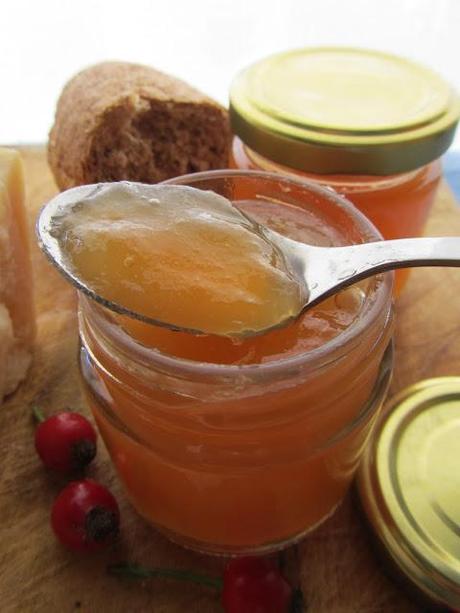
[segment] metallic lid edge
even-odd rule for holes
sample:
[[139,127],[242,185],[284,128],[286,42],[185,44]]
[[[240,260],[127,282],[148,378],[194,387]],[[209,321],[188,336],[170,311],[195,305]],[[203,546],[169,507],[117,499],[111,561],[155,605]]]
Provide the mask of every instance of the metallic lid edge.
[[441,377],[422,381],[401,391],[387,405],[377,427],[372,440],[366,450],[357,475],[356,484],[360,505],[370,525],[377,540],[393,564],[411,584],[417,588],[421,594],[438,606],[460,608],[460,586],[454,585],[446,576],[442,574],[434,563],[425,569],[420,566],[420,555],[417,549],[413,547],[399,526],[388,505],[378,477],[376,466],[377,460],[376,448],[379,440],[378,435],[396,407],[409,398],[416,396],[431,388],[440,389],[447,384],[455,383],[460,387],[460,377]]

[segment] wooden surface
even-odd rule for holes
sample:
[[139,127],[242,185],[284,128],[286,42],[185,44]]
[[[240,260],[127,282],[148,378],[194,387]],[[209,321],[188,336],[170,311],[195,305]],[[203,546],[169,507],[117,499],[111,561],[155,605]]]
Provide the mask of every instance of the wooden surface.
[[[2,612],[63,612],[70,611],[103,612],[208,613],[221,611],[218,594],[211,589],[161,580],[127,582],[107,576],[105,568],[108,562],[126,559],[150,566],[169,566],[198,569],[211,573],[220,573],[224,561],[193,554],[170,544],[136,515],[125,499],[102,444],[89,475],[108,485],[119,499],[122,516],[121,538],[111,549],[92,556],[77,555],[62,548],[54,539],[49,526],[49,513],[52,502],[65,481],[46,473],[37,459],[33,445],[34,426],[30,414],[34,402],[50,413],[70,406],[87,413],[79,390],[76,362],[77,336],[74,293],[49,265],[35,246],[33,253],[38,324],[38,342],[33,366],[27,381],[0,409],[0,608]],[[309,613],[385,612],[410,613],[420,610],[386,576],[370,548],[366,529],[348,497],[334,516],[309,538],[287,553],[289,565],[300,579]],[[460,270],[426,269],[415,271],[397,305],[396,365],[392,392],[423,378],[460,373]],[[26,182],[31,219],[35,219],[39,207],[56,191],[41,149],[23,149],[26,168]],[[430,235],[460,234],[460,213],[448,188],[442,186],[427,229]]]

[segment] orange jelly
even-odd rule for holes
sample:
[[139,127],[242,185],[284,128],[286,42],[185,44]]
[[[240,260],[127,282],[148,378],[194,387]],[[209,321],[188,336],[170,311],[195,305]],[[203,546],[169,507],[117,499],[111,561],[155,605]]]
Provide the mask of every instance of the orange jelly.
[[[173,540],[204,552],[235,553],[273,551],[297,540],[332,513],[347,490],[384,398],[391,368],[391,273],[350,288],[307,312],[290,325],[255,337],[240,338],[211,334],[198,336],[185,332],[178,332],[117,313],[80,294],[81,370],[86,394],[103,438],[128,495],[138,512]],[[369,222],[345,200],[330,192],[299,181],[265,173],[219,171],[178,178],[172,182],[223,194],[251,218],[295,239],[324,246],[378,240],[379,236]],[[191,308],[200,309],[200,300]]]
[[227,336],[248,334],[272,328],[297,316],[302,307],[305,290],[277,246],[266,237],[261,226],[246,216],[227,199],[210,191],[198,190],[185,186],[149,185],[122,182],[101,184],[64,214],[55,216],[52,231],[66,257],[69,266],[77,278],[103,298],[155,323],[161,323],[178,328]]

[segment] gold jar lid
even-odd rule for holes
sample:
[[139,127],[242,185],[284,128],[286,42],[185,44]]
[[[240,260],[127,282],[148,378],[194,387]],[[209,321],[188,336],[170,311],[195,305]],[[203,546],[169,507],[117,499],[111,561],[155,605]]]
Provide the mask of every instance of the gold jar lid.
[[450,86],[436,73],[415,63],[390,54],[353,48],[307,48],[271,56],[249,67],[236,77],[230,89],[230,114],[233,130],[250,149],[273,161],[301,171],[328,174],[360,174],[387,175],[412,170],[440,157],[452,142],[460,113],[460,100]]
[[357,484],[363,509],[379,540],[399,570],[431,600],[439,605],[460,609],[460,377],[444,377],[423,381],[405,390],[394,398],[386,409],[358,472]]

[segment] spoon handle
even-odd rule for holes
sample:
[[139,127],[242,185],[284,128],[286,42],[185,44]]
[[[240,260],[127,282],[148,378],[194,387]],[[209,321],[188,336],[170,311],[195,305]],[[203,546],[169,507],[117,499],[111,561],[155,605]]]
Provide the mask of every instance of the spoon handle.
[[398,268],[422,266],[460,266],[460,237],[445,237],[433,238],[411,238],[361,244],[336,249],[336,254],[340,259],[340,267],[344,276],[350,276],[362,278],[381,272]]
[[[344,288],[358,281],[378,273],[405,267],[428,266],[460,266],[460,237],[442,237],[440,238],[411,238],[360,244],[342,247],[320,248],[310,246],[304,256],[303,261],[307,263],[303,270],[306,285],[309,289],[307,305],[311,306]],[[312,269],[315,273],[313,278],[311,274]]]

